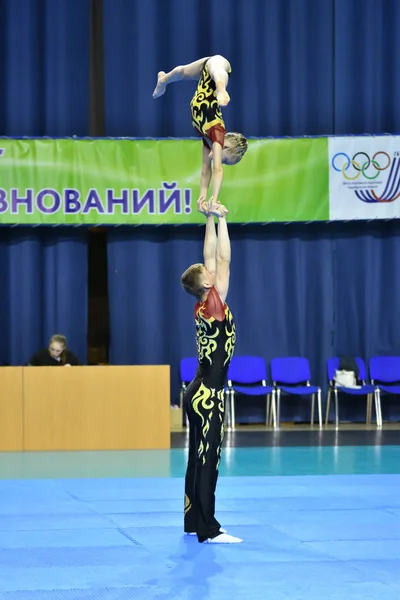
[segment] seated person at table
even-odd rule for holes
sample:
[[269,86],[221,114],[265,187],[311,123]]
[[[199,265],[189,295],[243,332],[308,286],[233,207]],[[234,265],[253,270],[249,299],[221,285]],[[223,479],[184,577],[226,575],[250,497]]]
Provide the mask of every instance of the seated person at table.
[[65,336],[58,334],[54,334],[50,339],[48,348],[39,351],[30,358],[27,364],[29,366],[80,366],[81,364],[77,357],[67,348],[67,339]]

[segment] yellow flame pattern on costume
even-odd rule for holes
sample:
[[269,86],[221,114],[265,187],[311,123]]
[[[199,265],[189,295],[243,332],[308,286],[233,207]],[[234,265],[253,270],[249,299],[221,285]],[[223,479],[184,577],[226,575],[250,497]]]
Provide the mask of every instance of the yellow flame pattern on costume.
[[200,319],[196,319],[196,338],[198,357],[200,362],[205,359],[207,359],[211,366],[212,363],[212,354],[217,348],[217,343],[216,339],[219,335],[219,330],[213,327],[215,320],[214,318],[206,319],[201,315],[201,311],[199,311]]
[[[213,317],[207,319],[204,315],[204,309],[200,308],[196,318],[196,341],[198,357],[200,362],[205,359],[212,365],[212,354],[217,348],[218,343],[217,339],[220,334],[220,331],[217,325],[219,322]],[[225,333],[226,337],[225,348],[226,357],[224,363],[227,364],[232,358],[234,351],[236,340],[236,332],[232,314],[226,304],[225,307]]]
[[205,411],[210,411],[214,406],[214,401],[212,398],[212,393],[216,391],[211,388],[206,387],[202,382],[199,388],[193,397],[192,401],[192,405],[195,412],[200,416],[202,423],[202,427],[204,430],[205,420],[203,414],[199,409],[199,403],[201,406]]
[[192,506],[192,504],[187,494],[185,494],[184,501],[184,515],[186,515],[188,513]]
[[233,317],[227,305],[225,309],[226,320],[225,333],[227,337],[225,344],[226,357],[225,364],[232,359],[234,351],[236,340],[236,332],[233,320]]
[[217,398],[215,389],[206,387],[202,382],[199,387],[192,400],[193,410],[200,416],[202,424],[201,430],[202,436],[199,443],[198,450],[198,458],[201,459],[203,464],[205,463],[207,453],[209,449],[209,445],[206,440],[208,432],[210,428],[211,419],[213,414],[213,409],[215,405],[215,398]]
[[209,73],[207,63],[203,68],[202,74],[193,97],[190,104],[193,126],[205,135],[209,128],[218,124],[225,128],[221,110],[217,100],[215,83]]
[[[224,435],[224,390],[222,389],[217,391],[213,388],[207,388],[202,382],[199,388],[192,400],[192,405],[195,412],[201,419],[202,424],[201,431],[202,436],[201,437],[198,448],[198,457],[204,465],[206,460],[206,455],[209,450],[210,446],[207,440],[207,435],[209,431],[215,403],[217,402],[218,415],[221,426],[221,446]],[[220,460],[221,451],[221,447],[217,448],[218,460],[218,468]]]

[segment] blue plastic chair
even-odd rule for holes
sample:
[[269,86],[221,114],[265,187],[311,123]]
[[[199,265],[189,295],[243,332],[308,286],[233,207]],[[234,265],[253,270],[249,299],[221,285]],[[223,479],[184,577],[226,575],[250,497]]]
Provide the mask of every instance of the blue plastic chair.
[[370,359],[369,363],[371,382],[376,385],[377,406],[379,411],[379,426],[382,427],[381,398],[381,392],[388,394],[400,394],[400,356],[375,356]]
[[228,381],[227,394],[230,401],[229,420],[229,425],[231,429],[235,429],[235,394],[239,393],[252,396],[264,396],[266,399],[266,425],[269,425],[271,411],[274,421],[274,426],[276,427],[275,391],[273,387],[267,385],[267,369],[265,360],[261,357],[255,356],[234,356],[230,364],[228,372]]
[[276,417],[278,428],[280,424],[280,404],[282,392],[289,395],[311,395],[312,399],[311,410],[311,425],[314,425],[315,395],[317,395],[318,413],[319,427],[322,428],[321,388],[310,384],[311,374],[308,358],[300,357],[286,357],[284,358],[276,358],[272,359],[270,364],[271,370],[271,375],[276,392],[276,403],[277,401]]
[[331,398],[331,394],[334,393],[335,403],[335,422],[336,428],[339,428],[339,415],[338,392],[354,396],[367,395],[366,424],[370,424],[372,415],[372,397],[375,396],[375,406],[377,425],[379,420],[378,418],[379,410],[377,405],[376,386],[367,384],[367,371],[365,363],[363,359],[359,357],[355,357],[355,361],[358,367],[358,387],[352,388],[337,385],[335,381],[335,373],[340,367],[340,357],[333,357],[327,360],[327,369],[329,384],[326,410],[325,425],[327,425],[329,416]]

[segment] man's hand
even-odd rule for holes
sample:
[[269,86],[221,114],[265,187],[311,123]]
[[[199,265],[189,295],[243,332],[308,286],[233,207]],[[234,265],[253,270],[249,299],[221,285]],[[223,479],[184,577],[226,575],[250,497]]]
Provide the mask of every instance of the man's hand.
[[226,216],[229,212],[227,208],[218,201],[215,201],[213,197],[211,196],[208,202],[204,196],[200,196],[197,202],[197,208],[200,213],[208,217],[212,215],[218,217],[222,217]]
[[219,218],[222,217],[226,216],[229,212],[227,208],[219,202],[215,202],[213,198],[214,197],[211,197],[208,203],[208,209],[211,214]]

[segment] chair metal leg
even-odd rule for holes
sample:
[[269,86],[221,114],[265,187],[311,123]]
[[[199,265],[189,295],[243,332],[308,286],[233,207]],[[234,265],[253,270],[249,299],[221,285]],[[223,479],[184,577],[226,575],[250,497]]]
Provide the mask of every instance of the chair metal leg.
[[278,428],[277,427],[276,408],[276,394],[274,389],[272,393],[271,406],[271,410],[272,414],[273,424],[274,429]]
[[382,428],[382,421],[381,404],[380,393],[379,389],[376,389],[375,394],[375,406],[376,418],[377,428]]
[[317,396],[318,410],[319,427],[321,430],[323,426],[322,415],[322,407],[321,390],[318,390]]
[[281,392],[279,388],[278,388],[276,392],[277,403],[276,410],[276,427],[274,428],[280,428],[280,408]]
[[379,416],[380,422],[380,426],[382,429],[383,424],[382,415],[382,406],[380,394],[379,392],[378,399]]
[[376,425],[378,429],[379,427],[379,414],[378,401],[379,391],[377,388],[374,393],[375,412],[376,421]]
[[372,417],[372,394],[368,394],[367,397],[367,402],[366,419],[366,423],[367,425],[371,425]]
[[338,392],[336,388],[334,389],[335,403],[335,425],[336,429],[339,429],[339,415],[338,396]]
[[271,396],[271,402],[270,406],[269,415],[268,426],[271,427],[276,420],[276,405],[275,394],[275,390],[273,390]]
[[380,423],[380,424],[381,429],[383,425],[382,414],[382,406],[380,393],[379,391],[378,400],[379,415]]
[[231,415],[230,396],[230,392],[229,388],[226,392],[225,399],[225,410],[226,415],[225,417],[227,431],[231,429]]
[[312,394],[311,409],[311,419],[310,423],[312,427],[314,425],[314,421],[315,403],[315,394]]
[[372,394],[370,394],[370,398],[369,413],[369,424],[372,424],[372,416],[374,400],[374,393]]
[[277,427],[277,392],[275,388],[272,392],[271,408],[270,421],[270,425],[271,427],[272,425],[275,430]]
[[236,429],[235,428],[235,407],[234,396],[234,392],[235,391],[231,390],[230,407],[230,411],[231,423],[230,425],[232,430]]
[[269,425],[271,408],[271,399],[269,394],[267,394],[266,399],[266,418],[265,423],[267,427]]
[[225,430],[229,430],[230,428],[230,417],[229,412],[230,414],[229,403],[229,395],[230,393],[228,389],[226,392],[225,390],[224,401],[224,424]]
[[329,414],[330,410],[331,396],[331,389],[329,388],[327,396],[326,414],[325,417],[325,425],[328,425]]

